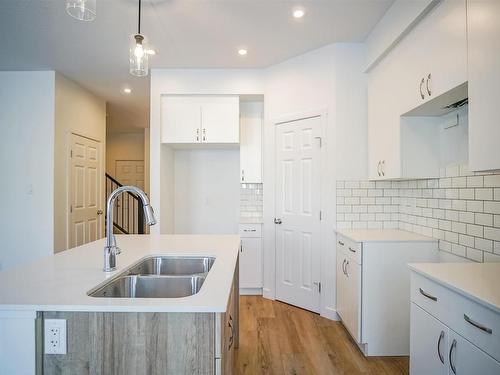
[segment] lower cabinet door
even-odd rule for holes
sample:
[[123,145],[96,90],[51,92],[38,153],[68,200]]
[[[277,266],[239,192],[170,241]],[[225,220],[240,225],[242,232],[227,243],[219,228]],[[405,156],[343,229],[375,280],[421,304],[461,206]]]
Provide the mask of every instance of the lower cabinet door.
[[356,341],[359,343],[361,342],[361,271],[361,266],[357,264],[346,256],[341,252],[337,252],[337,311],[344,325]]
[[411,302],[410,345],[410,375],[444,375],[448,373],[448,351],[449,331],[447,327],[428,313],[415,304]]
[[449,362],[449,370],[448,374],[453,375],[464,375],[468,374],[479,375],[496,375],[500,374],[500,363],[461,336],[452,331],[451,330],[447,355]]
[[241,238],[240,262],[239,268],[240,272],[239,276],[240,278],[240,288],[262,288],[263,284],[262,267],[262,238]]

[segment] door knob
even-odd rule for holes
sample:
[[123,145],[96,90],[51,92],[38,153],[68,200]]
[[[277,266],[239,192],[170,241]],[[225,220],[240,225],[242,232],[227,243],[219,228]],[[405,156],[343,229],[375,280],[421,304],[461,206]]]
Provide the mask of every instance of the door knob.
[[275,218],[274,221],[275,224],[282,224],[282,220],[279,218]]
[[99,209],[97,212],[97,215],[102,215],[103,213],[103,211]]

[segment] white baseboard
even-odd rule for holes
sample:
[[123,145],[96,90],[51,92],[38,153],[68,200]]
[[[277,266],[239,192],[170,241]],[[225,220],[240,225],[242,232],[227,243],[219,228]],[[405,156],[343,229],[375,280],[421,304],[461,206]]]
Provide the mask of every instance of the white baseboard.
[[325,318],[336,321],[340,321],[340,318],[337,312],[334,308],[330,307],[327,307],[323,308],[320,315]]
[[239,292],[241,296],[242,295],[260,295],[260,297],[263,293],[263,292],[262,288],[240,288]]
[[271,291],[271,290],[267,288],[263,288],[263,297],[267,299],[274,300],[275,300],[275,295],[274,291]]

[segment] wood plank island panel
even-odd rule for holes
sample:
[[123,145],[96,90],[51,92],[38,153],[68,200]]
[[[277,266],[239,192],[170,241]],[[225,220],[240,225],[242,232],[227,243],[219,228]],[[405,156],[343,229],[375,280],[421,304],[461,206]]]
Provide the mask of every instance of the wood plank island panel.
[[67,319],[68,355],[43,355],[44,374],[65,375],[81,374],[98,375],[142,375],[165,374],[214,374],[214,333],[214,313],[98,313],[76,312],[44,312],[43,319]]

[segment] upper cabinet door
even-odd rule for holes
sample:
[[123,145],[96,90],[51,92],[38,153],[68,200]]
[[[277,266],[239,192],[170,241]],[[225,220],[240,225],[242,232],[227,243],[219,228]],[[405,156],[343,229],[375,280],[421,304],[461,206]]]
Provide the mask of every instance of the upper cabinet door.
[[263,112],[263,102],[247,102],[241,104],[241,128],[240,151],[240,163],[241,169],[240,174],[240,182],[245,183],[262,183],[262,134]]
[[384,60],[380,62],[374,70],[370,73],[368,85],[368,129],[369,151],[369,166],[368,170],[370,179],[378,179],[399,178],[401,173],[400,152],[400,111],[398,83],[400,79],[401,72],[394,63],[394,54],[389,54]]
[[500,83],[500,1],[496,0],[468,0],[468,71],[469,81],[468,85],[469,99],[469,166],[472,171],[500,169],[500,125],[497,112],[500,106],[500,97],[499,93]]
[[437,97],[466,82],[467,78],[467,27],[466,0],[443,0],[404,38],[394,52],[399,55],[400,65],[406,67],[407,72],[402,81],[401,99],[404,103],[403,109],[405,113],[432,99]]
[[161,143],[168,143],[177,144],[198,143],[201,139],[201,111],[200,98],[193,96],[163,96],[161,104]]
[[239,96],[202,96],[201,110],[202,116],[201,137],[202,143],[218,143],[235,144],[239,143]]

